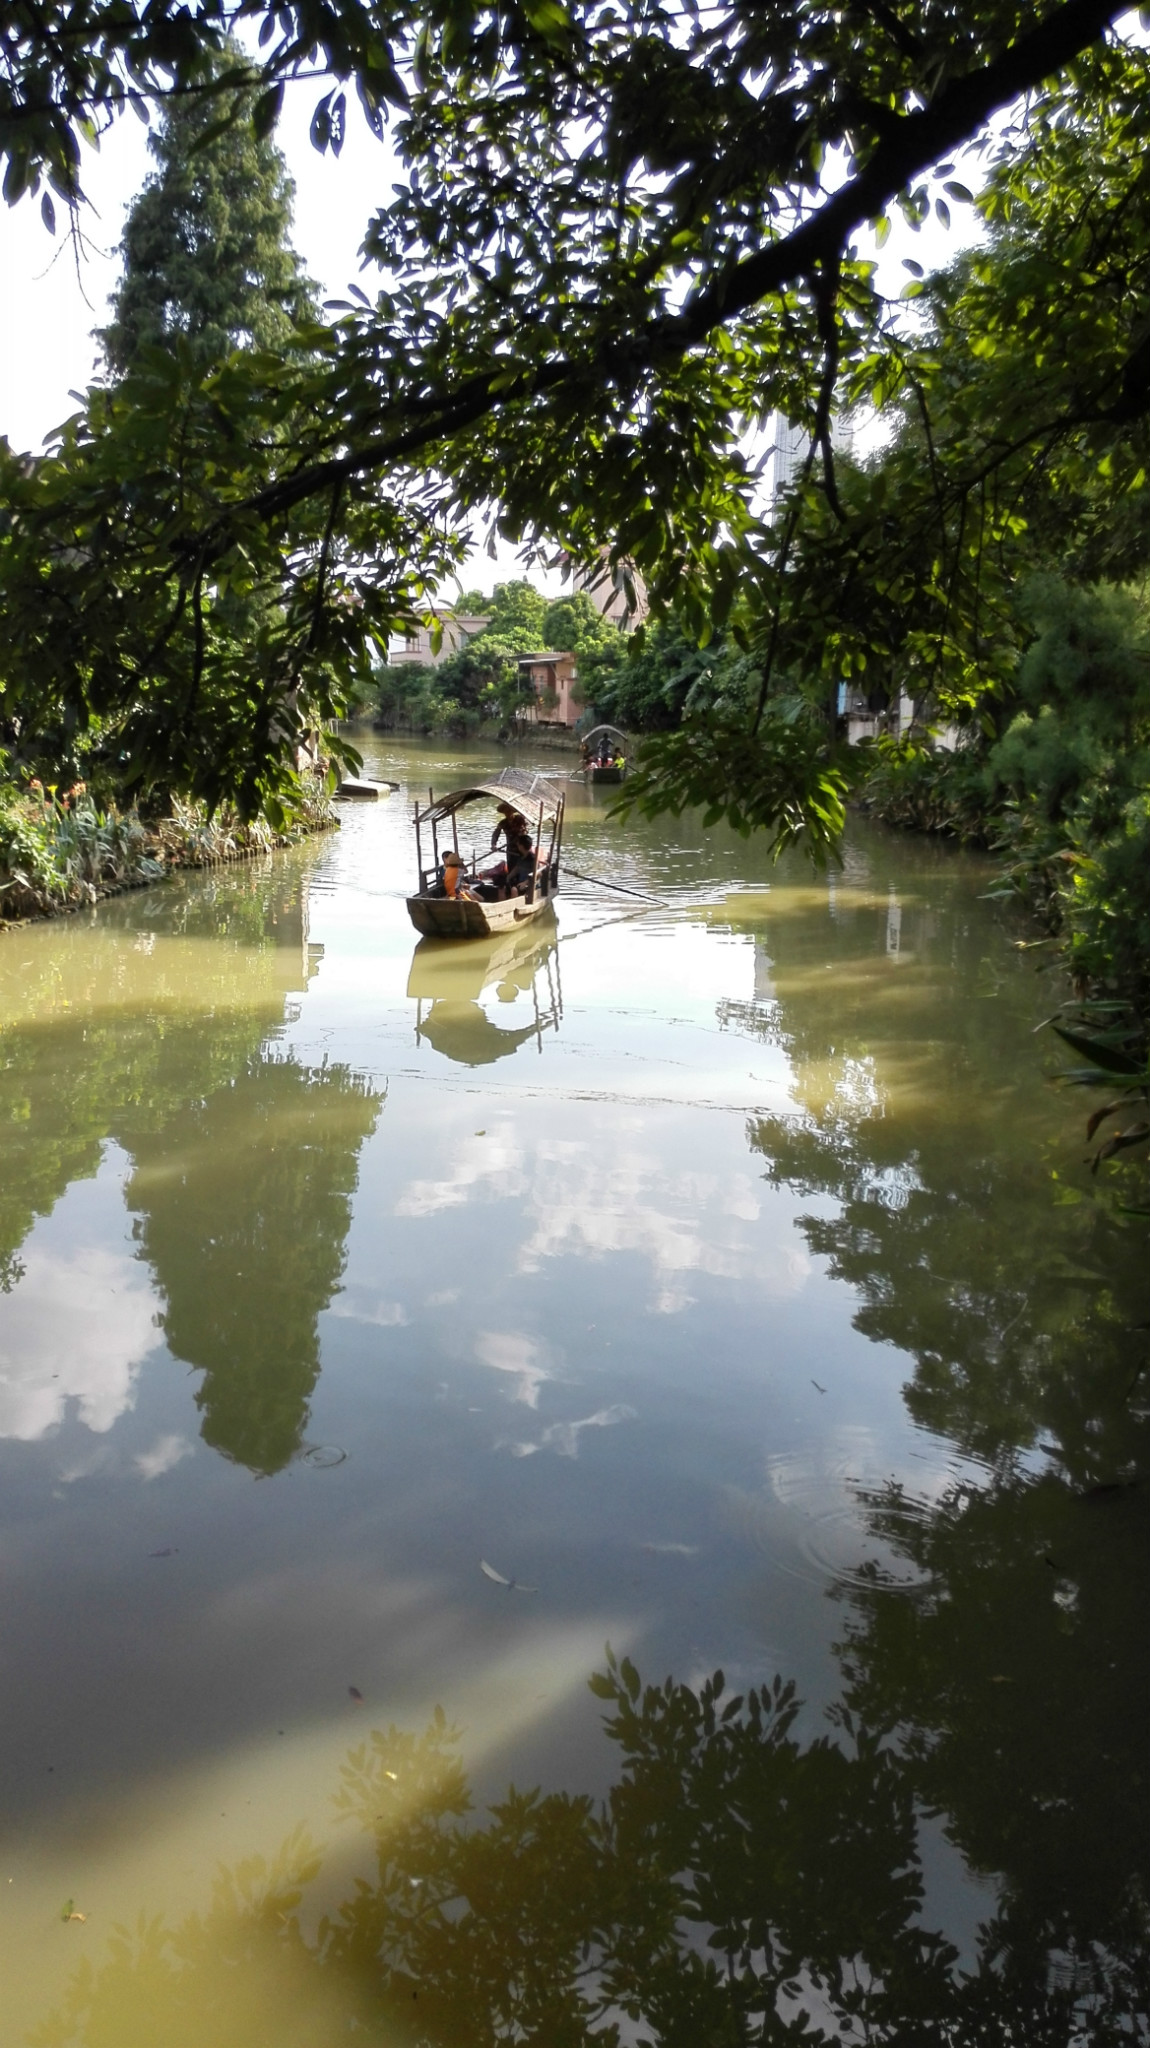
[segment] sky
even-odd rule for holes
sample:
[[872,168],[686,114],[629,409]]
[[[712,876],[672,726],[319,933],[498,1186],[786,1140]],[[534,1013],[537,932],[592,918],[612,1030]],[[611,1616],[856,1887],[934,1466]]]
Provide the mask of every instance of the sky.
[[[82,391],[91,379],[98,354],[91,332],[103,323],[120,267],[117,249],[127,208],[151,167],[146,128],[129,112],[104,135],[98,152],[87,151],[81,175],[91,204],[84,217],[84,248],[81,260],[61,228],[54,239],[44,228],[36,200],[0,209],[0,276],[5,282],[0,322],[0,429],[16,449],[33,451],[75,408],[69,391]],[[351,95],[346,138],[340,158],[313,150],[307,130],[322,85],[312,81],[289,86],[276,137],[296,186],[293,242],[325,297],[345,297],[348,284],[360,278],[359,246],[372,211],[389,198],[397,168],[388,143],[374,138]],[[972,211],[955,206],[949,235],[935,221],[915,236],[897,220],[881,258],[881,283],[895,294],[906,278],[900,259],[911,256],[928,268],[943,262],[976,235]],[[513,547],[499,542],[494,560],[477,547],[464,572],[464,584],[489,588],[494,581],[526,573],[551,595],[563,588],[559,571],[525,570]]]

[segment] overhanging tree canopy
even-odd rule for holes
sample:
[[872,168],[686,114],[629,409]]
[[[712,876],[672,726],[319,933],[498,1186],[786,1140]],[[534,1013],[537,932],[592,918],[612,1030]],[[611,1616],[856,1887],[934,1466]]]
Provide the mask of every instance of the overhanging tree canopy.
[[[826,7],[605,5],[390,10],[355,3],[276,10],[201,0],[198,6],[89,8],[80,30],[65,5],[10,10],[5,49],[10,84],[0,117],[13,197],[40,172],[74,194],[80,125],[136,95],[251,89],[258,68],[257,127],[272,121],[283,78],[313,67],[353,81],[374,125],[388,108],[408,177],[369,225],[365,251],[383,267],[384,290],[309,339],[308,363],[234,359],[228,371],[235,412],[290,406],[303,424],[288,453],[270,443],[257,462],[213,445],[193,515],[167,516],[163,487],[124,506],[124,471],[132,472],[131,405],[115,427],[125,445],[96,456],[108,423],[82,430],[66,458],[88,487],[96,465],[90,574],[132,575],[150,591],[148,638],[131,655],[132,680],[168,701],[204,666],[209,592],[243,554],[270,549],[308,618],[307,657],[349,658],[348,603],[364,621],[381,618],[374,534],[347,546],[348,520],[419,495],[438,540],[480,502],[498,503],[505,531],[559,544],[590,563],[604,542],[640,567],[657,601],[672,599],[699,632],[729,619],[771,671],[785,636],[787,549],[759,517],[744,430],[777,407],[804,424],[824,460],[813,475],[834,533],[876,513],[844,504],[830,456],[829,417],[837,393],[885,395],[904,378],[907,345],[850,238],[894,203],[917,220],[945,185],[963,203],[947,157],[982,132],[993,113],[1053,80],[998,148],[1009,166],[1024,165],[1042,145],[1042,122],[1078,125],[1087,152],[1146,83],[1138,51],[1098,52],[1117,9],[1102,0],[1069,0],[1041,11],[1003,4]],[[1121,439],[1150,399],[1141,231],[1126,309],[1084,341],[1082,368],[1096,414]],[[816,837],[823,739],[810,721],[768,712],[765,686],[753,728],[715,750],[710,789],[671,780],[673,795],[726,801],[766,730],[808,765]],[[287,662],[279,712],[260,726],[246,789],[258,793],[299,705],[299,662]],[[26,578],[74,484],[61,481],[56,503],[20,506],[19,578]],[[207,76],[226,27],[259,22],[264,49],[239,75]],[[170,477],[180,477],[189,440],[187,413],[153,408]],[[339,146],[347,105],[328,76],[312,133],[320,146]],[[383,583],[394,613],[435,580],[423,558]],[[775,823],[779,775],[769,772],[744,818]],[[1145,222],[1139,160],[1126,134],[1130,221]],[[1092,287],[1068,274],[1064,288],[1079,305]],[[808,491],[783,538],[806,525]]]

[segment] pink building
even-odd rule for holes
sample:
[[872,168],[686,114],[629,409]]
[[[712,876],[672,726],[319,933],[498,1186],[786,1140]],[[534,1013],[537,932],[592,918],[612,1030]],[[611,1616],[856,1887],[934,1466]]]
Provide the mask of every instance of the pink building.
[[518,656],[521,704],[516,716],[522,722],[531,724],[573,727],[585,707],[579,694],[575,655],[569,652],[545,651]]

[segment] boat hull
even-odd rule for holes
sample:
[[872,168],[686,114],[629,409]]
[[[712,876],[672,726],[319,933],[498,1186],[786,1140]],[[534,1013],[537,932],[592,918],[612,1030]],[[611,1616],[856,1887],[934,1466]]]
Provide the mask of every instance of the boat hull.
[[552,907],[550,896],[541,896],[531,905],[519,897],[504,901],[486,902],[417,895],[407,899],[407,909],[413,925],[424,936],[446,939],[473,939],[493,936],[513,931],[537,919]]
[[605,767],[592,767],[587,771],[589,780],[593,785],[621,784],[626,776],[623,768],[612,765]]

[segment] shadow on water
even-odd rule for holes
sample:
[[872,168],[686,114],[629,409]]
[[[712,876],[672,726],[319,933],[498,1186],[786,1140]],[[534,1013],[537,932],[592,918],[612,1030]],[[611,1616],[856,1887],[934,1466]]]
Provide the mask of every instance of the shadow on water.
[[[865,1728],[894,1728],[922,1810],[939,1813],[972,1870],[999,1874],[1006,1904],[983,1938],[1004,1986],[1029,1971],[1037,2003],[1027,2029],[992,2038],[1089,2041],[1148,2037],[1144,1982],[1139,2025],[1108,2032],[1100,2016],[1063,2034],[1040,2019],[1042,1979],[1073,1988],[1091,1956],[1124,1953],[1144,1977],[1150,1787],[1146,1746],[1150,1637],[1140,1617],[1147,1599],[1148,1412],[1145,1238],[1100,1203],[1074,1198],[1035,1131],[1032,1159],[1019,1170],[1019,1125],[1047,1108],[1025,1065],[1034,1055],[1012,1024],[1002,962],[985,961],[980,930],[960,898],[934,891],[929,909],[886,894],[867,875],[841,894],[837,915],[859,934],[830,975],[810,947],[810,930],[747,904],[743,925],[757,937],[756,985],[752,1001],[723,1006],[722,1025],[782,1048],[793,1068],[797,1115],[753,1117],[746,1132],[769,1185],[797,1192],[810,1206],[797,1220],[811,1250],[853,1291],[856,1328],[912,1363],[903,1398],[916,1422],[961,1450],[979,1469],[925,1500],[896,1485],[852,1496],[853,1526],[867,1531],[850,1570],[813,1516],[814,1542],[851,1615],[839,1652],[850,1710]],[[996,1001],[939,1002],[943,977],[976,989],[993,975]],[[819,1508],[818,1478],[784,1475]],[[870,1583],[911,1596],[850,1601]]]
[[0,1116],[6,1127],[6,1170],[0,1192],[0,1283],[9,1289],[21,1276],[20,1248],[37,1216],[46,1216],[72,1183],[95,1175],[108,1141],[117,1143],[131,1163],[126,1192],[138,1248],[164,1298],[161,1323],[173,1355],[206,1375],[196,1394],[204,1441],[261,1476],[279,1470],[300,1450],[319,1363],[317,1320],[339,1286],[360,1148],[375,1126],[384,1098],[344,1067],[311,1068],[278,1053],[273,1040],[319,965],[307,934],[306,881],[278,867],[229,875],[226,884],[165,892],[103,910],[98,923],[42,935],[12,1021],[0,1035]]
[[[607,1799],[515,1789],[477,1818],[454,1731],[440,1712],[423,1735],[379,1729],[347,1757],[333,1805],[361,1845],[331,1853],[323,1896],[325,1853],[299,1828],[273,1860],[254,1858],[219,1873],[208,1910],[173,1928],[147,1916],[115,1936],[103,1961],[79,1969],[56,2012],[29,2037],[36,2048],[87,2048],[146,2040],[156,2048],[283,2042],[316,2048],[353,2036],[397,2048],[475,2048],[475,2044],[712,2044],[868,2042],[1049,2048],[1145,2041],[1150,2007],[1144,1756],[1109,1705],[1115,1694],[1102,1678],[1067,1716],[1068,1679],[1083,1677],[1095,1640],[1077,1641],[1064,1608],[1052,1607],[1049,1656],[1028,1671],[1018,1645],[1033,1640],[1033,1535],[1051,1508],[1038,1492],[1017,1489],[1013,1502],[989,1508],[995,1528],[949,1501],[919,1529],[931,1590],[910,1600],[852,1592],[845,1689],[821,1736],[799,1739],[794,1688],[782,1680],[731,1698],[720,1673],[697,1690],[671,1681],[646,1688],[626,1658],[592,1677],[618,1757]],[[963,1956],[934,1919],[923,1834],[936,1817],[987,1884],[987,1913]],[[1099,1742],[1130,1792],[1128,1816],[1099,1807],[1076,1779]],[[983,1544],[1006,1541],[1014,1569],[979,1575]],[[1027,1628],[1013,1632],[1012,1601],[1023,1597]]]

